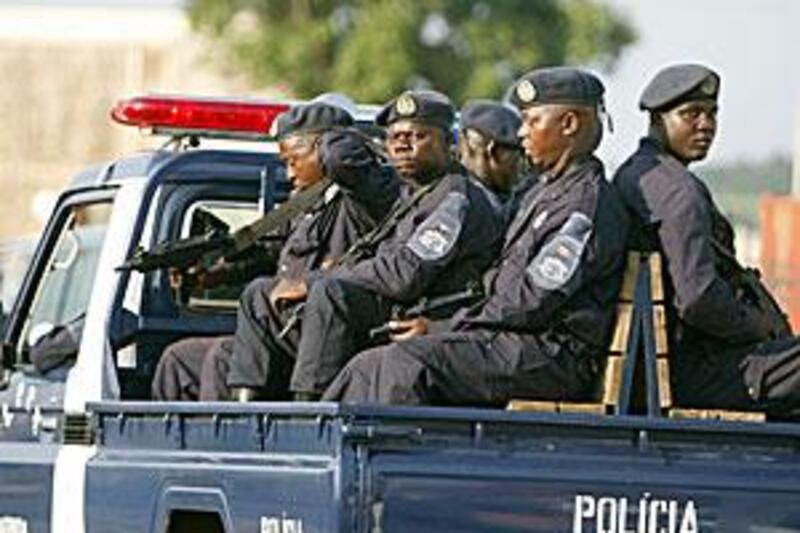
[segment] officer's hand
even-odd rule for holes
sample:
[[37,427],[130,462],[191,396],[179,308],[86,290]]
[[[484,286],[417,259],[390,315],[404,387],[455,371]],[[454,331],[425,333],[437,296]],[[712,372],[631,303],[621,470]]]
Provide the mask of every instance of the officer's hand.
[[405,320],[392,320],[387,324],[391,330],[390,339],[394,342],[404,341],[419,336],[424,335],[428,332],[429,326],[428,318],[422,317]]
[[184,272],[180,269],[172,267],[168,268],[169,283],[172,290],[176,291],[180,290],[184,283]]
[[274,308],[286,302],[296,302],[306,299],[308,288],[304,280],[288,279],[283,278],[279,281],[270,294],[270,302]]
[[339,258],[332,257],[328,257],[324,259],[320,265],[320,270],[328,270],[334,267],[336,264]]
[[172,267],[168,269],[170,287],[176,291],[192,291],[196,289],[211,289],[221,284],[224,280],[227,265],[222,261],[207,269],[200,265],[194,265],[184,270]]
[[207,269],[200,267],[198,267],[192,271],[196,278],[196,285],[202,289],[212,289],[224,283],[229,267],[228,263],[223,258],[219,258],[216,263]]

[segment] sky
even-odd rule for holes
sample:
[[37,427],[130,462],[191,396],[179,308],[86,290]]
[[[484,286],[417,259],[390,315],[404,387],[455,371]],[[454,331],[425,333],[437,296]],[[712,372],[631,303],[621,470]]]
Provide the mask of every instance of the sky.
[[644,86],[660,68],[674,63],[699,62],[714,68],[722,76],[718,137],[707,161],[716,162],[767,157],[775,153],[791,153],[796,145],[795,133],[800,127],[800,0],[605,0],[630,19],[640,35],[639,40],[625,52],[614,74],[603,74],[607,87],[607,105],[614,119],[616,132],[604,141],[601,152],[612,165],[621,161],[634,147],[638,138],[646,129],[646,117],[637,108],[638,98]]

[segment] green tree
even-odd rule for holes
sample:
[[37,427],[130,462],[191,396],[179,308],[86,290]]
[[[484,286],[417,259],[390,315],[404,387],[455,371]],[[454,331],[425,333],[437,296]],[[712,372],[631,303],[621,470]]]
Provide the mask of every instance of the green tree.
[[611,70],[623,49],[636,40],[635,32],[620,14],[596,0],[213,0],[190,0],[187,7],[193,27],[221,46],[225,59],[244,71],[259,85],[286,85],[297,97],[310,97],[325,91],[338,90],[362,101],[381,102],[407,87],[430,87],[445,91],[458,103],[469,97],[500,97],[515,77],[536,66],[559,64],[593,64],[604,70]]

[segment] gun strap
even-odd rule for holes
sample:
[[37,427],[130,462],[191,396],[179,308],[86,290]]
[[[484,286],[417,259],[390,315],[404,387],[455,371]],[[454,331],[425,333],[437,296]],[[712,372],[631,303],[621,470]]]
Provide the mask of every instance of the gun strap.
[[359,252],[363,250],[372,249],[391,233],[400,220],[422,201],[421,200],[439,183],[439,179],[420,188],[405,202],[397,202],[387,215],[376,227],[353,244],[332,266],[337,266],[345,263],[353,257],[358,257]]
[[295,193],[285,202],[275,209],[267,213],[260,219],[234,232],[232,236],[234,244],[231,255],[238,254],[252,247],[258,240],[283,226],[300,215],[309,211],[323,195],[332,181],[326,178],[303,190]]

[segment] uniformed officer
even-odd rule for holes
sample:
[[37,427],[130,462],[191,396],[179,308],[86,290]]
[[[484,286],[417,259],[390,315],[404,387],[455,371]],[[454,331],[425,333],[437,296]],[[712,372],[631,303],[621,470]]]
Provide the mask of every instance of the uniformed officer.
[[515,216],[507,230],[502,251],[483,279],[485,299],[457,313],[443,332],[431,333],[360,353],[342,371],[323,396],[323,400],[417,404],[460,404],[502,406],[512,397],[557,400],[578,400],[593,390],[609,337],[616,297],[622,278],[628,219],[620,200],[605,178],[602,163],[592,155],[603,134],[598,115],[604,91],[601,81],[590,73],[573,68],[559,67],[534,70],[514,84],[512,102],[522,111],[521,143],[530,162],[541,172],[537,181],[530,182]]
[[[522,152],[518,136],[521,123],[518,111],[494,101],[484,100],[473,100],[465,104],[460,111],[459,118],[458,153],[460,162],[477,178],[478,182],[487,187],[494,207],[501,213],[505,221],[509,221],[518,207],[519,199],[535,180],[535,176],[523,170]],[[405,319],[393,318],[387,325],[394,333],[389,336],[392,341],[404,340],[440,327],[430,321],[429,316],[420,316]]]
[[617,171],[614,182],[641,229],[637,245],[661,250],[666,267],[665,283],[670,304],[668,308],[673,394],[678,405],[702,408],[765,409],[777,413],[800,401],[800,350],[797,339],[788,338],[768,343],[773,338],[788,337],[788,327],[780,311],[770,312],[769,306],[756,306],[737,279],[742,270],[735,260],[733,227],[714,204],[709,188],[688,169],[688,165],[705,158],[716,135],[720,76],[703,65],[683,64],[669,67],[659,72],[644,90],[639,103],[641,109],[649,113],[649,131],[637,150]]
[[520,158],[521,150],[517,136],[521,121],[516,111],[497,102],[485,100],[473,100],[464,105],[460,111],[458,149],[460,162],[497,196],[500,203],[505,203],[520,174]]
[[[251,379],[263,384],[267,365],[286,373],[292,364],[284,362],[284,354],[294,352],[296,332],[279,335],[288,310],[275,308],[267,299],[271,290],[282,277],[297,278],[340,255],[379,221],[397,197],[399,185],[394,176],[373,163],[379,158],[365,137],[351,129],[352,117],[343,109],[322,102],[294,107],[277,119],[276,127],[280,156],[287,168],[287,174],[296,191],[305,190],[327,177],[331,183],[311,210],[292,221],[289,235],[278,261],[276,277],[261,277],[250,283],[241,295],[237,324],[237,337],[245,340],[239,351],[248,349],[247,340],[269,338],[271,352],[253,360],[251,366],[232,365],[234,383]],[[233,337],[184,339],[168,347],[159,363],[153,385],[154,398],[164,400],[218,400],[227,397],[228,364],[234,344]],[[280,388],[272,388],[279,397]]]
[[382,325],[389,319],[393,305],[408,306],[423,297],[433,298],[463,290],[467,284],[478,279],[497,251],[502,233],[502,219],[492,205],[484,187],[478,185],[465,169],[451,158],[451,130],[455,113],[448,97],[433,91],[407,91],[387,104],[376,117],[376,123],[387,128],[386,148],[391,161],[407,188],[379,230],[386,235],[372,255],[354,265],[345,265],[318,276],[310,286],[303,321],[303,332],[290,387],[299,399],[317,399],[353,354],[377,342],[367,335],[372,328]]

